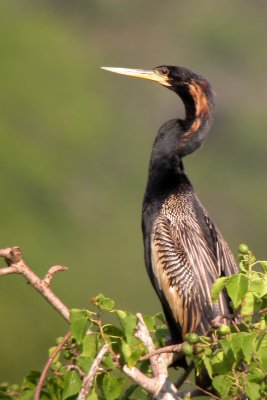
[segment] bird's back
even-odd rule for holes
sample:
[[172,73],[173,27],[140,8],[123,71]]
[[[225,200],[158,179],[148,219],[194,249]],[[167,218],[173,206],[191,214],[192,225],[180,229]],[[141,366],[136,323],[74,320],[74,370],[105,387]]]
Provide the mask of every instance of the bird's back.
[[169,191],[157,192],[148,186],[143,205],[143,229],[145,248],[145,257],[147,269],[152,282],[162,303],[170,330],[174,339],[178,340],[184,337],[187,332],[196,332],[203,335],[208,333],[213,319],[220,315],[224,315],[228,312],[227,301],[224,294],[221,295],[219,301],[214,305],[211,300],[211,288],[216,279],[225,274],[227,275],[236,272],[236,266],[232,255],[227,245],[219,232],[210,220],[207,213],[197,198],[190,183],[185,174],[180,174],[176,189],[172,187]]

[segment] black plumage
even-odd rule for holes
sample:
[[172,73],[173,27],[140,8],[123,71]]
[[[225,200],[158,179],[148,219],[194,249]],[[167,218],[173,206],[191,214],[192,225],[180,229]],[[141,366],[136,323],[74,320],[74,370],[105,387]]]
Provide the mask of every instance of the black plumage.
[[135,70],[119,68],[106,68],[114,72],[139,77],[155,81],[174,91],[183,101],[185,108],[185,119],[173,119],[165,123],[159,130],[153,146],[149,169],[148,180],[143,203],[142,222],[145,252],[145,261],[149,276],[162,304],[174,343],[183,340],[187,332],[196,332],[201,335],[208,334],[213,320],[218,316],[227,314],[229,310],[228,300],[225,293],[221,294],[218,301],[214,304],[211,300],[211,288],[216,279],[223,275],[227,276],[237,272],[237,267],[229,247],[199,201],[189,180],[184,170],[183,158],[197,149],[203,142],[213,120],[214,110],[214,98],[211,86],[207,79],[185,68],[170,66],[161,66],[151,70]]

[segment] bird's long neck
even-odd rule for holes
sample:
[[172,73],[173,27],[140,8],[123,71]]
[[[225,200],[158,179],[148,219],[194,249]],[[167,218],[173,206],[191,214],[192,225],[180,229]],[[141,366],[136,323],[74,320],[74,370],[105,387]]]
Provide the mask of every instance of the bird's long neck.
[[185,184],[191,186],[189,181],[184,172],[182,158],[196,150],[203,142],[205,138],[213,119],[214,106],[213,97],[210,86],[206,80],[195,80],[189,84],[174,91],[180,96],[184,104],[186,116],[184,120],[174,119],[166,122],[160,129],[157,135],[154,143],[150,162],[149,175],[147,189],[147,194],[153,193],[153,195],[168,194],[180,186]]
[[179,95],[183,102],[185,107],[185,119],[180,121],[183,132],[180,137],[179,153],[182,157],[193,152],[202,144],[213,121],[214,111],[214,97],[210,84],[205,80],[199,79],[195,79],[182,88],[178,88],[175,92]]

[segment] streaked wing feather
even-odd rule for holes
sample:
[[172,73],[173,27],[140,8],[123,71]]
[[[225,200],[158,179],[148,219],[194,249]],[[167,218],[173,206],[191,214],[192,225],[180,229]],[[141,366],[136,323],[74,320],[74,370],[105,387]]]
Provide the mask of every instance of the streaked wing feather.
[[217,256],[218,260],[221,260],[222,269],[222,273],[226,276],[232,275],[238,273],[238,268],[232,253],[228,245],[224,240],[222,236],[218,230],[216,228],[217,238],[217,243],[216,241],[217,249]]
[[[171,309],[174,318],[182,329],[183,336],[188,332],[197,331],[203,334],[209,329],[209,323],[212,311],[210,302],[206,300],[206,297],[211,295],[203,296],[202,288],[203,284],[198,274],[195,273],[195,269],[192,259],[196,266],[195,260],[198,254],[193,246],[192,251],[196,254],[193,258],[190,254],[191,249],[188,246],[186,236],[182,239],[177,229],[166,216],[160,215],[155,221],[151,239],[152,268],[159,286],[159,289],[166,299]],[[206,287],[205,292],[208,292]]]
[[214,240],[216,244],[216,255],[217,263],[219,270],[219,276],[223,275],[227,276],[232,275],[238,273],[238,268],[236,262],[232,253],[228,245],[223,238],[220,232],[210,219],[206,210],[202,207],[205,217],[206,223],[212,233]]
[[226,300],[223,294],[220,295],[217,302],[213,303],[211,299],[211,289],[214,283],[220,276],[221,271],[216,258],[211,251],[201,229],[198,224],[193,215],[191,215],[190,218],[184,219],[180,223],[179,233],[181,231],[181,242],[188,256],[190,263],[194,268],[194,272],[198,281],[202,297],[202,308],[205,310],[206,316],[210,324],[215,317],[219,315],[224,315],[228,313],[228,309]]

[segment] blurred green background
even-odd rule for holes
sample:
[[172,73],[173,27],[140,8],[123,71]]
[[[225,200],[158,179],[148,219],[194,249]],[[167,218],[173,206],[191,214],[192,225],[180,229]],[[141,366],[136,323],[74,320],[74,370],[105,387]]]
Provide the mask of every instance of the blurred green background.
[[[265,246],[267,227],[266,195],[267,101],[267,1],[227,0],[222,2],[190,0],[183,1],[137,0],[2,0],[0,4],[0,125],[1,247],[19,245],[27,262],[42,277],[51,265],[60,264],[70,266],[69,271],[56,276],[51,287],[69,307],[90,307],[89,298],[101,292],[115,299],[117,307],[152,314],[161,308],[151,287],[144,268],[140,216],[141,206],[153,138],[160,125],[168,119],[183,114],[183,106],[173,93],[151,83],[113,75],[101,70],[99,66],[112,66],[148,68],[163,64],[187,66],[209,78],[217,94],[217,110],[215,122],[205,146],[185,161],[186,169],[201,200],[235,252],[239,242],[247,242],[259,258],[267,257]],[[56,336],[64,335],[69,326],[20,276],[9,275],[0,279],[0,311],[1,315],[0,346],[0,380],[19,381],[31,369],[42,367],[47,357],[47,350]]]

